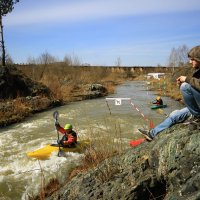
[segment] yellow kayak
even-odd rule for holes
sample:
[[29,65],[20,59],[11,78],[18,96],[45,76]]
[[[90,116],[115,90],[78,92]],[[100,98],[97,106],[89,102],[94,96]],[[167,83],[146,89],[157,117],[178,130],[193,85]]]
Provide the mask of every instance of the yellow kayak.
[[[58,152],[59,152],[59,148],[58,144],[50,144],[48,145],[47,145],[41,148],[31,152],[29,152],[26,154],[30,157],[31,157],[39,159],[48,159],[51,155],[52,153],[57,151]],[[61,152],[74,152],[81,153],[88,145],[89,147],[90,141],[88,140],[81,140],[83,141],[78,141],[78,142],[75,147],[60,147]]]

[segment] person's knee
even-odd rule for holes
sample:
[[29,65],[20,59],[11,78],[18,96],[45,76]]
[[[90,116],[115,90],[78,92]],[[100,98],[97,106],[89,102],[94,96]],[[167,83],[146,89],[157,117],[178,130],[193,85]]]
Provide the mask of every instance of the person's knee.
[[182,83],[180,87],[180,91],[184,91],[182,92],[186,91],[189,91],[191,88],[190,84],[189,84],[185,82],[183,83]]
[[180,113],[180,110],[176,110],[172,111],[169,115],[170,118],[174,118],[174,116],[176,116],[179,111]]

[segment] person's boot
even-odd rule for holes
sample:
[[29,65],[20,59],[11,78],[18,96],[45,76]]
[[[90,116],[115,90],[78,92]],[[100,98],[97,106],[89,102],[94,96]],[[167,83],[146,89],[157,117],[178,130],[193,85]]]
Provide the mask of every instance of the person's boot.
[[152,141],[153,139],[153,138],[150,133],[151,132],[146,130],[140,129],[138,129],[140,132],[141,133],[144,135],[147,140],[148,141]]

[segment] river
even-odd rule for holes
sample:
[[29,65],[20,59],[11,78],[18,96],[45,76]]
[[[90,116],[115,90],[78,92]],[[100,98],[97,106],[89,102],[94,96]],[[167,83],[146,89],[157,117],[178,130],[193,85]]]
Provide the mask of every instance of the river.
[[[104,137],[108,136],[116,139],[119,137],[125,147],[130,148],[129,142],[132,140],[141,136],[138,132],[138,127],[148,126],[148,122],[144,119],[143,115],[149,120],[153,120],[154,124],[161,122],[165,118],[164,114],[168,114],[173,110],[183,108],[179,103],[166,97],[163,97],[164,102],[169,106],[160,112],[150,109],[150,102],[157,97],[153,92],[148,92],[146,82],[138,81],[136,82],[127,82],[117,87],[116,93],[105,98],[101,98],[76,102],[54,109],[37,114],[27,119],[21,123],[18,123],[0,130],[0,154],[1,158],[0,165],[0,199],[9,200],[28,199],[28,195],[32,195],[37,193],[41,186],[41,177],[44,176],[46,184],[52,178],[57,178],[63,183],[69,170],[77,164],[83,154],[76,153],[68,153],[66,157],[57,157],[57,154],[53,154],[48,160],[38,160],[28,157],[26,153],[44,146],[50,143],[55,143],[57,140],[57,132],[55,131],[54,122],[52,115],[55,110],[58,110],[60,114],[58,122],[62,125],[69,123],[73,124],[74,130],[78,133],[79,139],[93,138],[102,136]],[[131,98],[131,102],[136,106],[131,105],[130,100],[123,100],[118,98]],[[105,99],[108,98],[117,98],[118,102],[114,99]]]

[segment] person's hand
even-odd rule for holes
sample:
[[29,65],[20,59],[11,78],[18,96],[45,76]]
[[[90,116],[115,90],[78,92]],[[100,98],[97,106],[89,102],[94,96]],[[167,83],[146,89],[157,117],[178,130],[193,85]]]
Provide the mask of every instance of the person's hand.
[[186,78],[186,76],[181,76],[176,79],[178,85],[181,85],[181,83],[185,82]]
[[55,125],[56,127],[60,127],[59,121],[58,123],[56,120]]
[[64,145],[68,145],[69,142],[65,140],[64,142],[63,140]]
[[58,142],[56,143],[61,144],[61,141],[59,140],[56,141]]

